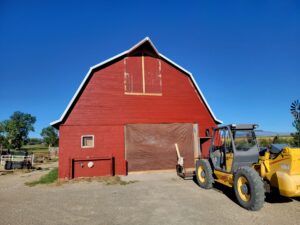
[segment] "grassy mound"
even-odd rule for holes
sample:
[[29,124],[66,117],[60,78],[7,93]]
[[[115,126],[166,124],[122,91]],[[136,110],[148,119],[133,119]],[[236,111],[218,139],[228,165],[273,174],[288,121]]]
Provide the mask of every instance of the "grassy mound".
[[35,186],[39,184],[48,184],[56,182],[58,178],[58,168],[55,168],[50,171],[50,172],[43,176],[38,180],[30,182],[26,182],[25,184],[30,187]]

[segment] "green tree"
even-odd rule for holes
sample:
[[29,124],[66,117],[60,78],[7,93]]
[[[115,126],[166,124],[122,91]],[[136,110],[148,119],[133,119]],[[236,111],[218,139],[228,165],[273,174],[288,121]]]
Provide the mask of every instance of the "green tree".
[[3,122],[0,122],[0,151],[4,148],[6,148],[8,144],[7,139],[5,137],[5,133],[4,126]]
[[42,129],[41,136],[43,137],[43,141],[49,146],[58,146],[58,131],[54,128],[52,126],[48,126],[48,127]]
[[25,113],[18,111],[17,111],[13,113],[13,114],[9,119],[2,122],[3,129],[4,131],[6,141],[7,140],[9,149],[10,148],[17,149],[19,149],[25,144],[28,142],[28,135],[30,131],[34,131],[34,127],[33,126],[36,121],[36,117],[35,117],[30,114]]
[[44,143],[42,142],[44,141],[40,138],[29,138],[28,141],[28,145],[36,145]]

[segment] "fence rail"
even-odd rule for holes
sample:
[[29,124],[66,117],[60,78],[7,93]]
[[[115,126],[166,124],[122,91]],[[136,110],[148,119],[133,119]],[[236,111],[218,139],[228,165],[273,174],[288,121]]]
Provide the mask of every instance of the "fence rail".
[[59,147],[49,147],[48,149],[50,158],[53,158],[58,157]]
[[30,161],[32,166],[34,162],[34,156],[33,154],[31,155],[26,156],[14,155],[2,155],[0,159],[0,164],[1,166],[5,166],[6,161],[12,161],[17,162],[26,161]]

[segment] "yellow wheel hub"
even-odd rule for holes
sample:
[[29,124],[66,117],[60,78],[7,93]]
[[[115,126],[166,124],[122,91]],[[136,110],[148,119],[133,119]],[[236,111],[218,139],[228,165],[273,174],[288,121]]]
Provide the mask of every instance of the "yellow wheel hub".
[[204,175],[206,175],[204,170],[202,166],[199,166],[198,171],[198,175],[197,173],[200,182],[203,183],[205,182],[206,176]]
[[241,176],[240,178],[239,176],[237,183],[237,187],[238,193],[240,197],[243,201],[248,202],[250,199],[250,193],[248,180],[243,176]]

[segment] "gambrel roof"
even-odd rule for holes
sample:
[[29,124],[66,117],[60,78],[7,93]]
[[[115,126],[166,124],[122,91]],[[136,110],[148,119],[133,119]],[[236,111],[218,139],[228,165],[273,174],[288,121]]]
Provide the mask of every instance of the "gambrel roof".
[[82,92],[90,77],[93,73],[94,70],[102,68],[109,65],[115,61],[116,61],[127,56],[127,55],[143,45],[149,45],[158,56],[167,62],[183,72],[189,76],[202,100],[203,100],[208,110],[216,123],[219,124],[223,123],[221,120],[217,119],[205,98],[201,90],[197,84],[191,72],[188,71],[162,54],[158,52],[156,48],[151,41],[149,37],[146,37],[131,48],[102,62],[91,67],[84,78],[76,92],[63,113],[59,119],[50,123],[50,125],[55,127],[58,128],[58,127],[67,117],[67,116],[79,97],[81,92]]

